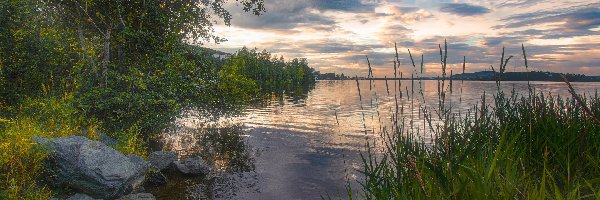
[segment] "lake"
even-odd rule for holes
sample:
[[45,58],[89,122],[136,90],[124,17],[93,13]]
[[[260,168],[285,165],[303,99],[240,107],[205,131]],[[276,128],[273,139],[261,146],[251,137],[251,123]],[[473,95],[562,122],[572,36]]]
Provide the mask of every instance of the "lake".
[[[422,108],[436,110],[439,105],[438,80],[417,81],[387,81],[380,80],[374,81],[362,80],[358,82],[351,80],[343,81],[318,81],[313,89],[306,94],[284,95],[274,96],[244,110],[240,115],[220,118],[216,120],[209,120],[192,111],[177,120],[176,126],[162,134],[160,138],[163,149],[177,151],[184,156],[199,155],[215,165],[215,173],[202,177],[182,177],[171,174],[169,183],[165,186],[146,188],[160,199],[320,199],[322,195],[330,195],[335,198],[345,197],[347,183],[356,190],[361,176],[357,170],[362,168],[360,153],[364,148],[367,141],[377,141],[382,130],[392,126],[392,118],[397,106],[408,127],[417,130],[422,133],[420,138],[425,142],[436,136],[428,134],[422,114]],[[493,95],[497,94],[496,82],[468,81],[453,81],[451,94],[448,86],[444,87],[448,91],[444,105],[458,116],[468,116],[468,110],[480,105],[484,94],[487,103],[493,103]],[[552,96],[571,97],[565,84],[561,82],[532,82],[528,84],[537,92]],[[513,91],[520,95],[528,95],[529,87],[527,82],[503,82],[500,88],[508,95]],[[600,83],[572,83],[578,94],[595,95]]]

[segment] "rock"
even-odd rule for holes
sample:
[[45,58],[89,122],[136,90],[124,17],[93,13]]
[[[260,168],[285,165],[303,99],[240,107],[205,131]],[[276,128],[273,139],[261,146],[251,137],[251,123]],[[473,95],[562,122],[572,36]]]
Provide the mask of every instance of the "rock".
[[119,200],[154,200],[156,199],[155,196],[149,193],[138,193],[136,194],[132,194],[124,196],[118,199]]
[[72,136],[72,137],[38,140],[34,139],[45,146],[49,152],[49,156],[47,162],[47,167],[52,179],[51,178],[50,182],[59,186],[66,186],[86,194],[94,198],[105,199],[114,199],[129,193],[142,184],[146,168],[145,161],[137,156],[126,156],[102,143],[79,136]]
[[202,175],[205,174],[209,173],[211,169],[210,168],[201,158],[187,158],[185,159],[173,162],[174,166],[175,169],[180,172],[184,174]]
[[130,154],[126,156],[129,160],[130,161],[138,167],[144,169],[142,170],[146,171],[148,167],[148,162],[146,161],[142,158],[134,154]]
[[37,143],[43,145],[48,145],[46,144],[50,141],[49,139],[35,136],[31,138],[33,139],[32,140]]
[[76,194],[66,199],[67,200],[98,200],[96,199],[91,197],[85,194],[79,193]]
[[143,186],[145,179],[145,174],[148,170],[148,162],[146,161],[142,158],[136,155],[132,154],[128,155],[127,156],[127,157],[131,162],[135,164],[137,169],[141,169],[144,173],[142,176],[140,176],[132,182],[131,187],[133,189],[132,192],[144,192],[145,190]]
[[157,152],[152,152],[149,156],[149,158],[150,166],[160,171],[167,169],[175,160],[176,162],[178,158],[178,154],[177,152],[169,151],[155,151]]
[[107,135],[108,134],[102,133],[98,133],[99,139],[99,141],[107,145],[107,146],[114,147],[118,142],[118,140]]

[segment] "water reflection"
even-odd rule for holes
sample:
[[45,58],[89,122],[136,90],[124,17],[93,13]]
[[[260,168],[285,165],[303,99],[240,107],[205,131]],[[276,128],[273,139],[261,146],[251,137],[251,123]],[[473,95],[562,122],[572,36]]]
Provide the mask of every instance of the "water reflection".
[[[211,179],[202,178],[193,181],[187,180],[180,186],[166,187],[168,192],[178,191],[178,194],[193,199],[201,194],[218,199],[318,199],[321,194],[329,193],[342,198],[346,179],[356,179],[356,169],[360,168],[359,150],[362,150],[366,141],[377,138],[382,129],[392,127],[393,115],[398,107],[400,116],[415,129],[421,130],[423,139],[426,140],[435,137],[426,133],[426,125],[421,108],[435,109],[439,106],[438,81],[407,81],[389,81],[386,88],[385,81],[375,81],[371,89],[368,81],[359,81],[360,95],[355,81],[319,81],[313,89],[268,95],[264,96],[235,116],[222,117],[215,120],[209,120],[198,111],[192,111],[177,121],[177,127],[164,134],[161,141],[164,149],[178,151],[184,156],[199,155],[218,167],[220,174]],[[480,101],[484,93],[487,102],[491,103],[496,92],[496,83],[490,82],[466,81],[462,83],[456,80],[452,86],[452,93],[447,93],[445,105],[452,108],[452,112],[462,116]],[[569,97],[567,89],[563,83],[531,82],[531,86],[538,92]],[[515,92],[525,96],[528,92],[528,82],[503,82],[501,89],[506,93]],[[579,94],[593,94],[600,87],[600,83],[572,83]]]
[[163,137],[164,141],[164,148],[178,151],[181,157],[199,156],[208,162],[214,165],[218,171],[248,171],[253,169],[252,159],[248,150],[246,143],[244,142],[242,126],[239,124],[199,124],[195,128],[185,127],[180,127],[168,133]]
[[212,195],[210,188],[214,181],[210,179],[206,179],[205,177],[190,177],[175,173],[167,173],[168,181],[166,185],[157,186],[153,185],[146,185],[145,188],[148,192],[152,193],[157,199],[165,199],[163,200],[178,199],[184,200],[188,199],[190,200],[203,199],[209,199]]
[[293,90],[285,90],[273,92],[268,93],[261,95],[253,101],[249,107],[260,108],[271,105],[274,103],[281,105],[285,104],[286,101],[292,104],[300,104],[305,101],[309,94],[309,92],[315,88],[315,85],[307,85],[296,88],[291,89]]
[[[196,177],[185,176],[174,172],[169,172],[167,175],[169,179],[168,184],[164,186],[147,186],[147,189],[160,199],[212,199],[241,186],[232,185],[226,180],[229,179],[228,174],[238,174],[251,172],[255,169],[252,149],[247,144],[245,140],[246,135],[240,123],[233,123],[224,121],[212,123],[207,123],[196,120],[198,116],[192,117],[196,112],[189,112],[186,117],[178,120],[177,126],[172,127],[163,134],[160,141],[163,150],[177,151],[181,158],[199,156],[212,165],[214,169],[212,173],[206,176]],[[251,179],[245,179],[247,183]]]

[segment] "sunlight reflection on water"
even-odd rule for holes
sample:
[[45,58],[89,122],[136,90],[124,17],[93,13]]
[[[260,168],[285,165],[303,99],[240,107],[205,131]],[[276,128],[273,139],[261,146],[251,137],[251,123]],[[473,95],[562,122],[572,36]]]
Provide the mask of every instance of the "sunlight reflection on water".
[[[183,156],[199,155],[211,162],[222,172],[229,175],[221,175],[214,182],[199,184],[209,188],[205,195],[225,199],[318,199],[322,193],[344,194],[345,179],[356,180],[361,176],[355,171],[362,166],[358,154],[364,147],[366,139],[378,138],[382,130],[392,126],[392,118],[397,106],[408,128],[412,119],[412,127],[420,131],[423,141],[431,140],[433,136],[427,133],[421,108],[435,109],[439,106],[438,81],[414,81],[414,88],[410,81],[389,81],[387,89],[384,81],[375,81],[372,90],[369,89],[369,81],[359,81],[362,100],[359,95],[355,80],[350,81],[319,81],[313,90],[301,97],[280,96],[268,98],[264,104],[249,107],[237,116],[208,119],[193,111],[177,120],[175,127],[162,135],[163,149],[179,151]],[[462,85],[460,81],[453,81],[452,94],[446,94],[446,106],[451,107],[453,113],[462,116],[479,103],[484,93],[488,104],[493,102],[493,96],[496,92],[496,82],[465,81]],[[546,82],[531,82],[531,86],[538,92],[555,96],[571,97],[564,83]],[[528,94],[528,82],[502,82],[502,90],[509,95],[512,90],[522,95]],[[594,95],[600,83],[572,83],[579,94]],[[190,192],[182,189],[180,193]],[[170,188],[171,193],[177,188]],[[196,195],[193,191],[189,196]]]

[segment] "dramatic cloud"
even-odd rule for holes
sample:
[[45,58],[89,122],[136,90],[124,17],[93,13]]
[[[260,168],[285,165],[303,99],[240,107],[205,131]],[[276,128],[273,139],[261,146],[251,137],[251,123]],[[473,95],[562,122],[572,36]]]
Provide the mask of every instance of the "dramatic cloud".
[[[315,10],[310,2],[291,0],[280,0],[276,1],[273,1],[266,5],[267,11],[263,16],[252,16],[242,12],[237,12],[233,13],[232,25],[243,28],[256,29],[264,29],[287,30],[302,26],[314,26],[326,31],[330,30],[335,23],[332,19],[321,15]],[[230,6],[230,10],[240,10],[235,6]]]
[[464,3],[449,3],[440,7],[440,11],[465,16],[469,16],[480,15],[485,14],[490,12],[490,9],[487,8],[482,6],[472,5]]
[[461,0],[443,3],[436,0],[403,1],[397,0],[278,0],[266,2],[266,14],[257,17],[244,12],[234,2],[228,7],[233,16],[232,27],[221,26],[215,27],[218,35],[230,40],[221,44],[208,44],[207,47],[232,53],[242,47],[266,49],[276,55],[282,55],[287,58],[306,57],[311,65],[322,72],[332,72],[363,76],[367,73],[367,64],[365,55],[369,57],[376,76],[391,76],[397,48],[401,64],[400,71],[409,74],[413,70],[408,49],[419,66],[422,54],[427,76],[440,75],[440,58],[438,45],[448,41],[448,70],[462,71],[463,56],[466,58],[468,72],[490,69],[499,65],[500,55],[504,46],[507,55],[513,55],[509,70],[524,71],[521,43],[525,45],[531,70],[539,70],[600,75],[600,31],[600,3],[581,1],[504,0],[500,1],[488,0]]

